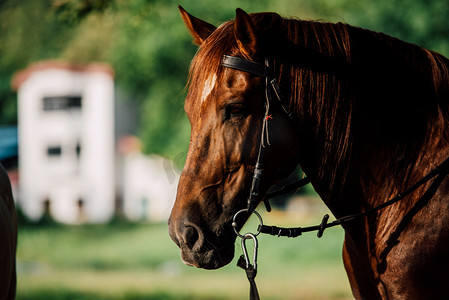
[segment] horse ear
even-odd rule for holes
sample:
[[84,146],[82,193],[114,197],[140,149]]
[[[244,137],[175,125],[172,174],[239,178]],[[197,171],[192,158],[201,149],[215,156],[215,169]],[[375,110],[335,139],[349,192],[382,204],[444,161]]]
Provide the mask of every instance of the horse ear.
[[234,34],[240,51],[246,59],[253,58],[257,50],[258,46],[257,35],[255,27],[250,17],[246,12],[239,8],[236,8],[236,17],[234,25]]
[[186,11],[184,9],[181,5],[177,5],[179,10],[182,18],[187,27],[194,39],[193,42],[198,45],[201,45],[207,38],[216,28],[215,26],[197,18],[191,15]]

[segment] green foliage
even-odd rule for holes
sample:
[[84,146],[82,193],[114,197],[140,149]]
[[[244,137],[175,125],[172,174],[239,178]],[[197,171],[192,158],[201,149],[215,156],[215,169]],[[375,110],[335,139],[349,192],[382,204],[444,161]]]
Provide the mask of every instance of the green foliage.
[[16,122],[17,118],[16,96],[10,86],[12,77],[15,72],[25,67],[32,62],[43,59],[50,59],[57,58],[63,46],[69,41],[72,28],[58,25],[51,13],[51,10],[45,1],[23,0],[25,1],[4,1],[0,7],[0,106],[0,124],[12,124]]
[[448,20],[449,10],[449,1],[407,0],[390,1],[388,0],[368,1],[346,0],[336,0],[332,1],[324,0],[305,0],[304,4],[317,16],[333,21],[338,22],[338,21],[384,33],[441,53],[446,56],[449,56],[449,24]]
[[56,15],[59,20],[71,24],[75,24],[89,14],[96,11],[101,12],[105,10],[112,1],[106,0],[59,0],[57,1],[53,1],[52,5],[54,9]]
[[264,1],[162,0],[57,0],[45,1],[23,0],[1,0],[0,8],[0,124],[16,123],[16,95],[9,87],[13,74],[33,62],[45,59],[63,59],[78,63],[100,61],[110,63],[116,72],[116,84],[118,89],[128,94],[131,102],[139,108],[140,116],[135,116],[141,121],[139,133],[144,142],[146,152],[154,152],[174,158],[187,151],[189,135],[189,124],[183,112],[188,66],[197,49],[179,16],[177,5],[181,4],[191,13],[215,25],[234,17],[236,7],[240,7],[250,12],[275,11],[284,16],[347,22],[351,24],[386,33],[449,55],[449,23],[447,19],[449,12],[449,1],[403,0],[393,2],[388,0],[370,1],[340,0]]

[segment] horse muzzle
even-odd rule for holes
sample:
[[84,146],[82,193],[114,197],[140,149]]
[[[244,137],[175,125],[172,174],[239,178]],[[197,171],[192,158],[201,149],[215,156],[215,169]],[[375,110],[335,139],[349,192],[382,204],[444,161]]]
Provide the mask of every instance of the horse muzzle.
[[[177,226],[175,222],[171,219],[169,221],[169,234],[173,241],[177,244],[181,251],[181,256],[182,260],[186,265],[207,269],[217,269],[231,262],[234,256],[234,245],[235,237],[231,239],[223,237],[219,237],[210,233],[205,234],[203,230],[198,226],[190,222],[180,222],[181,224]],[[212,241],[224,241],[224,243],[215,243]]]

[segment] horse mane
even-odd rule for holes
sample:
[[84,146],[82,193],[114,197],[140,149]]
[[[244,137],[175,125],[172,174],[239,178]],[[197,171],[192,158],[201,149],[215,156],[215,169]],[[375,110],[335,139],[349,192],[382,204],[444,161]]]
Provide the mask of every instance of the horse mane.
[[[376,144],[385,165],[379,167],[379,173],[390,171],[391,176],[402,174],[411,174],[423,163],[437,164],[424,155],[447,146],[449,142],[449,132],[444,128],[449,128],[449,61],[439,54],[386,35],[340,23],[331,23],[282,18],[274,13],[250,14],[261,40],[261,56],[273,59],[275,72],[285,97],[290,101],[287,105],[297,118],[299,130],[324,146],[322,153],[315,153],[319,162],[318,173],[308,175],[322,181],[332,190],[343,186],[349,172],[353,171],[363,158],[360,153],[374,150],[370,147]],[[189,75],[189,97],[197,100],[208,77],[215,73],[220,80],[223,69],[220,64],[223,54],[239,55],[234,35],[234,22],[230,21],[221,25],[202,45],[192,62]],[[414,180],[411,175],[401,177],[403,186]]]

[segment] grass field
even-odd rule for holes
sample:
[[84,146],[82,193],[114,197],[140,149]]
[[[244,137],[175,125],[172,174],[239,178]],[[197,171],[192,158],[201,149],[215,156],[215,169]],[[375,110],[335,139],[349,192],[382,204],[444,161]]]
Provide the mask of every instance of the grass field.
[[[37,300],[108,299],[114,300],[133,299],[248,299],[249,287],[244,271],[235,266],[235,261],[220,270],[208,271],[185,266],[180,260],[178,247],[169,239],[167,224],[114,224],[98,226],[72,226],[22,227],[19,233],[18,262],[18,290],[17,299]],[[256,280],[262,299],[352,299],[341,259],[341,248],[344,232],[339,228],[326,230],[323,238],[319,239],[312,232],[295,239],[263,236],[259,238],[259,269]],[[264,216],[265,222],[269,224],[276,223],[282,225],[308,225],[318,221],[315,217],[292,216],[275,212]],[[237,243],[236,256],[241,255],[241,247]],[[255,228],[255,224],[250,222],[247,228]]]

